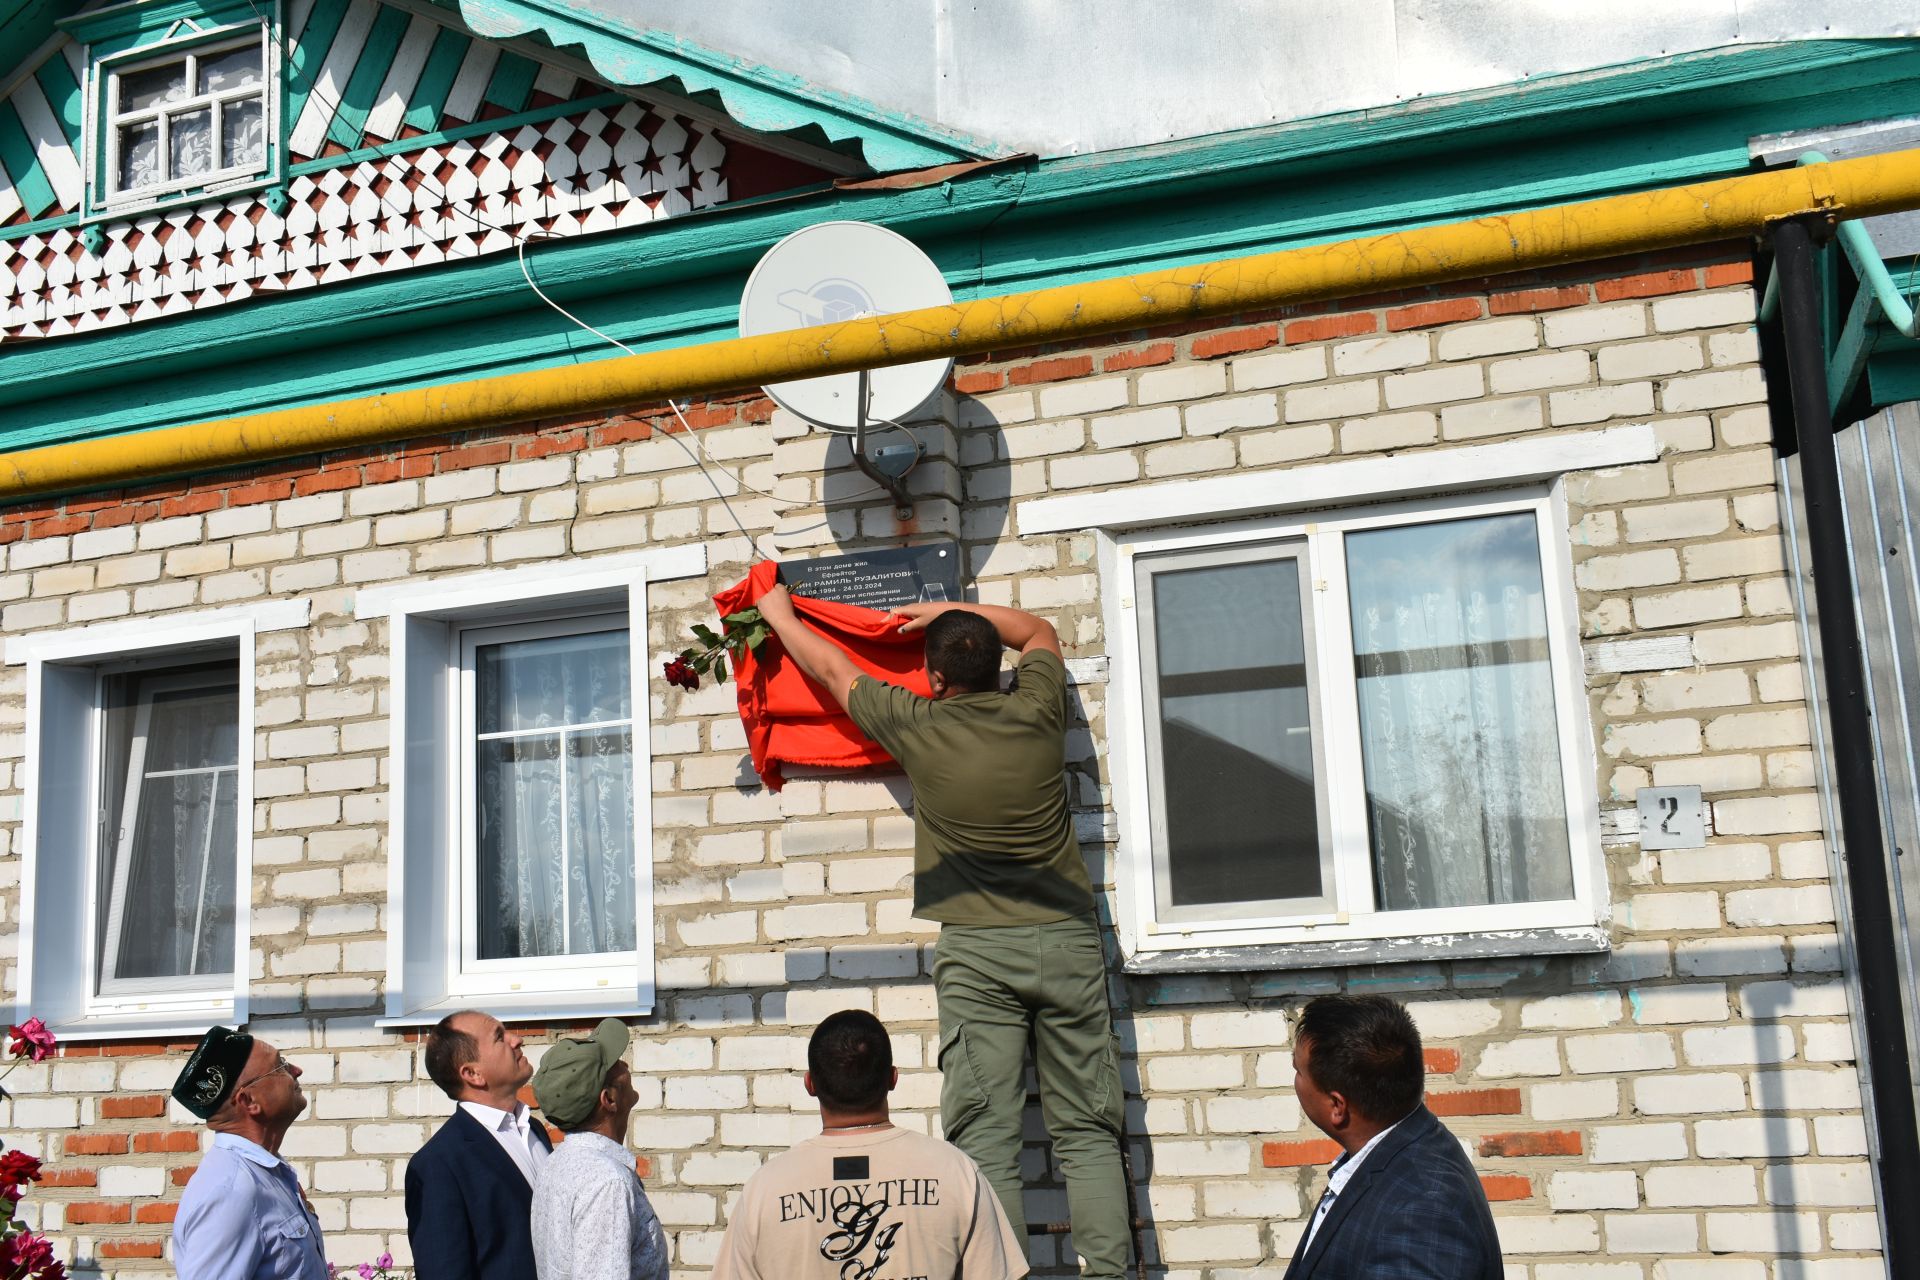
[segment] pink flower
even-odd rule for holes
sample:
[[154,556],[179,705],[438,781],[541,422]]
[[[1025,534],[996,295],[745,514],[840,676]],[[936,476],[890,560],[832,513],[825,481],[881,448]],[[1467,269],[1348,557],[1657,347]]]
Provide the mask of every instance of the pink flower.
[[375,1271],[371,1264],[362,1262],[358,1267],[358,1274],[361,1280],[375,1280]]
[[393,1259],[390,1252],[383,1252],[375,1261],[374,1266],[379,1271],[384,1272],[391,1268],[393,1264]]
[[56,1046],[56,1039],[39,1017],[32,1017],[23,1024],[10,1026],[11,1041],[10,1050],[13,1057],[29,1056],[33,1062],[38,1063],[53,1053]]

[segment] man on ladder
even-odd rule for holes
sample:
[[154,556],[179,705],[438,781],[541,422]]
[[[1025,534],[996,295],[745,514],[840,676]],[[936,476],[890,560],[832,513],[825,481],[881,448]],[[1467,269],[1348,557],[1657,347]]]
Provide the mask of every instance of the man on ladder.
[[[755,602],[790,657],[843,706],[856,725],[902,764],[915,791],[915,915],[942,924],[934,972],[940,1024],[941,1112],[945,1136],[980,1165],[1017,1232],[1025,1229],[1019,1168],[1027,1043],[1033,1043],[1044,1118],[1066,1179],[1073,1237],[1086,1277],[1119,1280],[1126,1267],[1132,1208],[1121,1160],[1123,1098],[1107,998],[1105,964],[1090,882],[1072,826],[1063,772],[1068,717],[1065,670],[1056,631],[1045,619],[1006,607],[951,603],[904,605],[905,632],[924,630],[931,699],[872,678],[796,615],[782,585]],[[1018,651],[1017,685],[1010,693],[999,689],[1002,646]]]

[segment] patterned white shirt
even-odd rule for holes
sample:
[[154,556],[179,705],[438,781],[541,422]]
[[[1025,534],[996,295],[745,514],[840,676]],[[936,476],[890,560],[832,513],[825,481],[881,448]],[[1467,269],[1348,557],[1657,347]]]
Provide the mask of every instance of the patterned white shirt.
[[669,1280],[668,1249],[663,1230],[647,1198],[630,1150],[606,1137],[589,1131],[569,1134],[546,1161],[534,1190],[531,1218],[531,1235],[539,1280]]

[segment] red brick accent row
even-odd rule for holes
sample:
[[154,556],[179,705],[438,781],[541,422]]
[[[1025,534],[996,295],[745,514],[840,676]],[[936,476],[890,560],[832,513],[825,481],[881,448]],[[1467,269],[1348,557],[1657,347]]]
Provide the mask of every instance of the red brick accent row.
[[1169,341],[1162,341],[1143,347],[1106,356],[1102,365],[1103,371],[1110,373],[1171,363],[1175,357],[1175,345]]
[[144,1224],[171,1224],[175,1219],[178,1209],[178,1204],[174,1202],[159,1202],[139,1205],[135,1212],[135,1221]]
[[1515,1088],[1495,1088],[1427,1095],[1426,1105],[1435,1115],[1446,1117],[1489,1115],[1517,1115],[1522,1113],[1521,1092]]
[[1487,1199],[1492,1202],[1515,1201],[1529,1199],[1533,1195],[1531,1181],[1527,1177],[1515,1175],[1481,1175],[1480,1180]]
[[123,1224],[131,1222],[131,1205],[126,1202],[72,1202],[63,1207],[67,1224]]
[[1478,1144],[1479,1154],[1484,1157],[1572,1156],[1582,1154],[1584,1149],[1582,1135],[1576,1131],[1536,1131],[1502,1133],[1483,1137]]
[[1263,1143],[1262,1162],[1265,1168],[1280,1168],[1314,1166],[1330,1163],[1342,1153],[1342,1147],[1331,1139]]
[[1006,374],[999,371],[974,371],[955,375],[954,388],[958,394],[973,395],[1001,390],[1006,386]]
[[100,1256],[104,1258],[134,1258],[155,1259],[162,1258],[164,1251],[164,1242],[159,1240],[109,1240],[100,1242],[99,1247]]
[[1461,1054],[1459,1050],[1451,1048],[1425,1048],[1423,1052],[1426,1073],[1450,1075],[1459,1071],[1461,1063]]
[[1195,337],[1191,345],[1192,356],[1196,359],[1208,359],[1260,350],[1276,345],[1279,341],[1280,333],[1278,324],[1265,324],[1251,327],[1210,333]]
[[1372,313],[1362,312],[1295,321],[1285,326],[1284,339],[1289,346],[1374,333],[1378,327],[1378,320]]
[[1481,301],[1477,298],[1458,298],[1420,304],[1389,310],[1386,316],[1386,327],[1389,332],[1394,332],[1477,319],[1482,315]]
[[92,1169],[70,1168],[43,1169],[39,1187],[48,1188],[93,1187],[97,1186],[97,1171]]
[[1706,288],[1714,288],[1754,282],[1755,276],[1753,262],[1749,260],[1707,266],[1704,270],[1704,284]]
[[1660,296],[1693,291],[1699,288],[1698,273],[1692,269],[1654,272],[1595,282],[1595,294],[1600,302]]
[[1009,370],[1008,377],[1011,385],[1020,386],[1062,381],[1084,376],[1093,372],[1093,362],[1091,356],[1067,356],[1034,361],[1030,364]]
[[129,1137],[125,1134],[97,1134],[70,1134],[65,1137],[65,1150],[68,1155],[111,1155],[126,1154],[129,1150]]
[[172,1184],[177,1187],[185,1187],[197,1168],[197,1164],[172,1169],[169,1176]]
[[199,1149],[198,1133],[191,1131],[168,1131],[161,1132],[138,1133],[133,1136],[133,1151],[140,1154],[193,1152]]
[[1590,300],[1588,286],[1572,286],[1529,289],[1493,294],[1488,301],[1489,313],[1494,316],[1525,314],[1569,308],[1587,304]]
[[109,1119],[158,1117],[166,1113],[166,1098],[161,1095],[154,1094],[104,1098],[101,1105],[101,1116]]

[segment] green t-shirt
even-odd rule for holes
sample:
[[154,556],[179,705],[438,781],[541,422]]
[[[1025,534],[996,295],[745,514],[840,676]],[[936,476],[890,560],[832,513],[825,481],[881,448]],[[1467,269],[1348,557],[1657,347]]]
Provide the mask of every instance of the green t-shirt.
[[1066,672],[1059,656],[1034,650],[1021,658],[1015,690],[956,694],[937,701],[862,675],[852,686],[847,710],[856,724],[904,766],[915,792],[915,915],[942,923],[962,925],[1040,924],[1093,913],[1092,888],[1071,822],[1063,770],[1067,721]]

